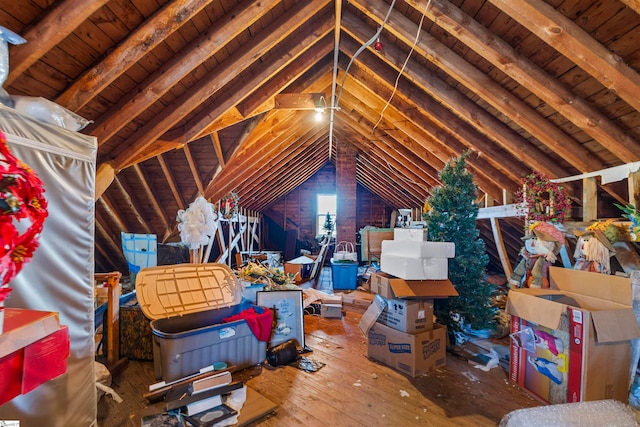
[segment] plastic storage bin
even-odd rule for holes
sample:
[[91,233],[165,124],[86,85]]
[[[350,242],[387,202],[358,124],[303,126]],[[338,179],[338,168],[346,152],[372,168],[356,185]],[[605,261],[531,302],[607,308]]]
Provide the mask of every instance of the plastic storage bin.
[[341,261],[337,262],[332,259],[331,260],[333,289],[356,289],[357,285],[358,262],[347,262]]
[[153,337],[153,353],[155,378],[170,381],[196,373],[201,369],[216,362],[223,362],[241,369],[263,362],[266,358],[267,342],[259,341],[244,319],[222,324],[223,319],[241,312],[256,305],[246,301],[240,304],[242,297],[241,290],[233,273],[227,265],[212,263],[208,264],[183,264],[142,269],[137,275],[136,290],[142,311],[151,320],[150,324]]

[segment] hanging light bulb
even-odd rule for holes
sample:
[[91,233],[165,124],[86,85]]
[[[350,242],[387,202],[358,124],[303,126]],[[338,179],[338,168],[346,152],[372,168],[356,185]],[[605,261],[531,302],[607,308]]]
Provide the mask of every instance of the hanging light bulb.
[[381,51],[383,47],[382,43],[380,41],[379,37],[378,37],[374,45],[374,49],[378,51]]

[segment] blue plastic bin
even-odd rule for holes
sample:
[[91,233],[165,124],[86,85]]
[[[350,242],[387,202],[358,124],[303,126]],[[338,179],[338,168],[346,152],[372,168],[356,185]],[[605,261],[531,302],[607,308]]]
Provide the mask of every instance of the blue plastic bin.
[[331,258],[333,289],[352,290],[356,289],[357,284],[358,262],[343,262],[345,261],[336,262]]

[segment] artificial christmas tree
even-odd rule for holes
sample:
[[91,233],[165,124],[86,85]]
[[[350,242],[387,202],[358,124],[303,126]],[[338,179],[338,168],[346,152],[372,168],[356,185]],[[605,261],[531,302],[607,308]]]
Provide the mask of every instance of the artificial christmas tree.
[[439,323],[447,325],[451,333],[465,329],[481,330],[493,327],[494,309],[491,304],[492,286],[485,279],[485,269],[488,263],[484,242],[479,237],[479,231],[475,225],[479,207],[475,202],[477,189],[472,176],[466,169],[467,152],[456,159],[449,161],[440,173],[441,186],[433,188],[431,197],[426,200],[423,217],[428,229],[428,241],[455,242],[455,257],[449,260],[449,279],[459,293],[458,297],[436,300],[435,313]]
[[324,223],[323,228],[326,234],[331,234],[333,230],[334,224],[331,216],[329,212],[327,212]]

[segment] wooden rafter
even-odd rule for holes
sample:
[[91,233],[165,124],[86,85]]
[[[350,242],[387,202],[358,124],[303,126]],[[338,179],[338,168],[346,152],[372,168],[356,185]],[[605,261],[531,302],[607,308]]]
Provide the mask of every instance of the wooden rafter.
[[161,220],[164,225],[165,229],[169,229],[169,224],[158,201],[153,192],[139,165],[134,165],[132,168],[138,180],[142,186],[147,199],[152,206],[154,210],[157,217]]
[[[234,56],[232,60],[226,62],[200,80],[190,89],[180,96],[172,106],[167,108],[166,114],[158,115],[147,123],[142,129],[126,141],[124,150],[114,159],[115,169],[119,170],[137,162],[136,157],[164,133],[188,115],[191,111],[213,95],[253,63],[254,58],[261,55],[261,53],[272,48],[304,23],[304,17],[315,9],[320,2],[316,0],[308,4],[304,3],[302,7],[297,7],[286,13],[288,18],[273,24],[264,30],[265,37],[257,37],[241,49],[240,53]],[[261,80],[269,75],[279,68],[276,60],[261,69]],[[204,117],[205,123],[212,120],[208,117]],[[226,98],[223,102],[230,102]],[[201,124],[200,129],[205,126]]]
[[183,49],[168,62],[150,76],[129,96],[119,102],[93,126],[89,129],[104,143],[123,127],[132,117],[136,117],[152,105],[157,99],[168,91],[189,73],[226,46],[222,41],[232,39],[242,31],[246,25],[250,25],[274,7],[277,2],[273,1],[255,1],[249,4],[243,5],[235,9],[233,14],[228,15],[219,26],[215,26],[192,42],[188,48]]
[[[498,38],[472,18],[445,0],[431,0],[431,6],[426,13],[432,20],[447,31],[456,35],[458,39],[476,51],[477,53],[534,93],[561,114],[612,152],[623,162],[637,161],[640,157],[640,143],[630,136],[584,100],[573,93],[556,79],[552,78],[543,70],[527,58],[520,55],[505,42]],[[408,3],[422,11],[423,7],[416,0],[409,0]]]
[[147,234],[152,234],[151,228],[148,223],[144,216],[140,213],[135,204],[131,196],[127,190],[122,183],[117,174],[114,179],[115,188],[119,191],[120,196],[123,197],[126,202],[131,208],[135,217],[138,222],[142,227]]
[[[581,172],[602,169],[605,165],[593,156],[580,144],[536,112],[524,102],[498,84],[482,72],[467,62],[452,50],[432,36],[424,31],[415,47],[415,51],[422,56],[427,58],[485,101],[509,118],[570,163]],[[418,26],[401,14],[392,12],[387,29],[395,36],[401,38],[407,45],[412,45]],[[380,24],[386,11],[381,4],[369,0],[353,3],[360,6],[360,10]],[[414,74],[413,70],[407,70],[407,75]]]
[[199,173],[198,168],[192,155],[189,146],[185,145],[183,148],[184,153],[190,169],[192,177],[196,185],[199,194],[204,194],[204,190],[202,181]]
[[[233,87],[226,91],[227,93],[222,102],[217,105],[210,111],[205,111],[191,120],[184,134],[188,141],[198,138],[209,132],[207,128],[211,121],[237,105],[260,88],[263,82],[267,81],[287,65],[298,61],[302,64],[311,63],[327,53],[330,49],[330,43],[325,37],[331,30],[330,20],[326,19],[324,24],[319,26],[316,31],[307,33],[305,38],[292,40],[290,45],[286,48],[278,51],[279,59],[261,69],[258,73],[248,80],[239,82]],[[247,112],[245,117],[250,115],[254,112]]]
[[213,132],[210,136],[214,151],[220,165],[223,169],[225,166],[225,161],[221,146],[220,141],[218,134],[218,132]]
[[[212,1],[210,0],[177,0],[168,3],[141,26],[97,65],[87,72],[63,93],[57,98],[56,102],[73,111],[77,111],[85,105],[111,83],[167,37],[200,11]],[[71,16],[76,15],[77,11],[73,10]],[[89,1],[85,3],[93,3]]]
[[179,208],[180,209],[185,209],[185,203],[182,196],[180,191],[179,191],[174,178],[163,156],[159,155],[157,158],[163,173],[165,179],[168,185]]
[[490,2],[506,13],[590,74],[602,84],[614,92],[637,110],[640,110],[640,75],[623,62],[620,58],[604,47],[572,21],[567,18],[542,0],[523,0],[516,4],[509,0],[490,0]]
[[[430,113],[432,119],[445,128],[447,123],[453,123],[456,128],[461,119],[481,133],[518,158],[523,159],[532,167],[552,177],[571,175],[553,162],[549,162],[548,156],[510,128],[473,102],[425,69],[416,65],[405,73],[423,93],[404,85],[402,92],[417,103],[422,102],[422,108]],[[377,59],[385,61],[395,69],[399,71],[406,56],[390,48],[385,50],[385,58],[378,57]],[[370,58],[363,54],[356,63],[360,63],[364,68],[375,69],[379,67]],[[357,34],[351,31],[347,31],[360,41],[365,35],[361,31]],[[422,101],[425,92],[433,98],[434,102]],[[457,116],[450,113],[450,111],[438,105],[440,102],[452,110],[457,112]],[[364,76],[358,76],[359,79],[367,77],[374,83],[374,76],[370,75]],[[343,17],[345,21],[353,19],[352,14],[347,14]],[[346,52],[351,53],[356,52],[350,49]],[[348,28],[355,28],[354,24]],[[344,46],[348,43],[343,41]]]
[[10,61],[11,67],[5,82],[8,85],[35,63],[45,54],[63,40],[98,9],[108,2],[108,0],[66,0],[59,3],[53,10],[46,14],[42,20],[23,35],[27,42],[13,47],[10,51]]

